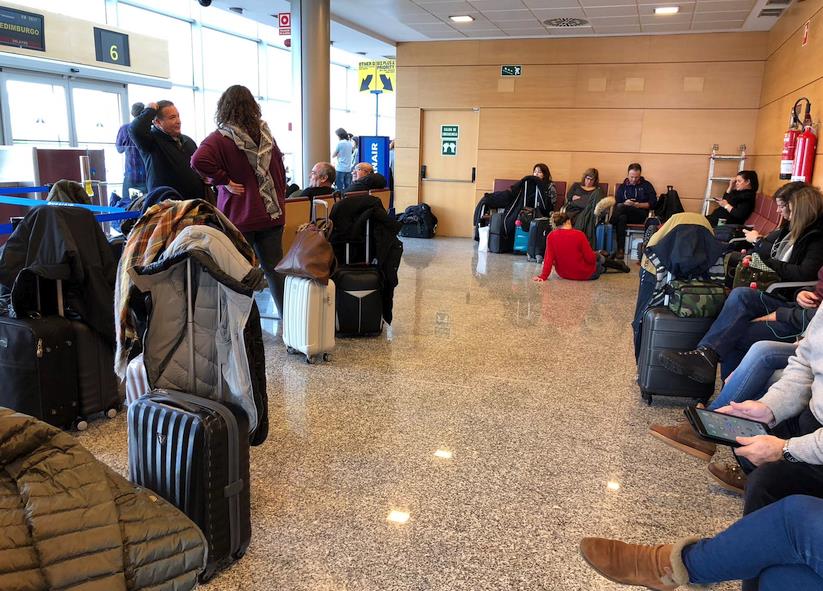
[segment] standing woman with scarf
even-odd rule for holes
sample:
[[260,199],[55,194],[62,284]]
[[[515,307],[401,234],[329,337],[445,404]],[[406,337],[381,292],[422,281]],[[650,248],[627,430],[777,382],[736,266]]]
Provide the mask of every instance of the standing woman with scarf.
[[191,165],[208,183],[218,185],[218,207],[235,225],[253,248],[261,264],[278,311],[281,317],[285,278],[274,270],[282,257],[282,238],[285,220],[285,204],[286,182],[283,155],[272,136],[267,123],[261,119],[261,109],[248,88],[240,85],[228,87],[218,101],[215,119],[218,128],[206,138],[192,156]]

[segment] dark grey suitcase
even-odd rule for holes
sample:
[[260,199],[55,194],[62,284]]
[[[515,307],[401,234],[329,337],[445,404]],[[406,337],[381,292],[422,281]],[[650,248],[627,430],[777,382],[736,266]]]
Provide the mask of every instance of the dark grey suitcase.
[[[180,509],[200,527],[208,541],[208,563],[199,578],[204,583],[245,554],[251,539],[250,507],[249,426],[248,417],[240,408],[191,394],[162,390],[155,390],[131,403],[128,413],[130,478],[133,482],[156,492]],[[189,387],[193,392],[195,376],[193,326],[192,270],[190,259],[187,263],[187,316],[189,352]],[[222,398],[223,382],[219,379],[216,398]]]
[[536,259],[539,255],[542,259],[545,255],[547,235],[551,230],[551,223],[549,218],[536,218],[531,223],[529,229],[529,234],[527,252],[527,256],[531,259]]
[[122,404],[118,388],[117,378],[114,372],[114,352],[104,339],[86,324],[80,321],[70,321],[74,330],[79,404],[79,416],[76,427],[80,430],[85,429],[88,417],[103,412],[110,418],[115,417]]
[[511,252],[513,247],[513,237],[506,234],[505,224],[506,214],[498,212],[491,215],[489,226],[489,237],[488,252],[501,253]]
[[43,299],[53,303],[59,315],[43,316],[36,312],[26,315],[19,310],[20,318],[0,317],[0,405],[35,417],[60,428],[68,430],[74,426],[78,415],[78,402],[75,336],[71,321],[63,317],[62,289],[61,282],[37,280],[38,309],[45,309],[41,304],[41,283],[43,287]]
[[638,383],[643,399],[650,405],[654,396],[671,396],[698,399],[706,402],[714,392],[714,384],[703,384],[671,372],[662,365],[660,358],[662,351],[686,351],[694,349],[713,323],[714,318],[682,318],[677,316],[667,308],[649,308],[643,319],[638,371]]

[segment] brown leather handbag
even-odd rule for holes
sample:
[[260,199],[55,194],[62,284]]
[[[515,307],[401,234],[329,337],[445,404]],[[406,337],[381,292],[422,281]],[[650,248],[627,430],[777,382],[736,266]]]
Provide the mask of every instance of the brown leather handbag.
[[291,275],[306,278],[327,284],[336,267],[336,260],[333,249],[328,240],[332,229],[332,222],[326,218],[315,223],[307,223],[298,228],[294,241],[290,248],[275,270],[286,275]]

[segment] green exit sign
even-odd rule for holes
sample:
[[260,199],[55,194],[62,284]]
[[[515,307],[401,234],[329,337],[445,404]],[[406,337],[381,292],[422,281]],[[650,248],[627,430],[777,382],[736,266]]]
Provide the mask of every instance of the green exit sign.
[[501,76],[521,76],[522,72],[522,65],[501,65]]

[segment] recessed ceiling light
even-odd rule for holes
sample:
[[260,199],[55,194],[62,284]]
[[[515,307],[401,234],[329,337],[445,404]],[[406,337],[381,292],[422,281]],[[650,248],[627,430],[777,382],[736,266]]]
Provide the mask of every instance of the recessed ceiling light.
[[455,16],[451,16],[448,18],[454,22],[461,23],[465,23],[472,22],[475,20],[472,16],[466,15],[459,15]]
[[616,491],[620,489],[620,485],[618,482],[614,481],[610,481],[608,482],[607,483],[607,488],[612,491]]
[[657,7],[654,9],[655,15],[673,15],[679,13],[679,6],[669,6],[667,7]]
[[453,457],[453,452],[450,451],[446,449],[439,449],[434,452],[434,456],[441,459],[452,459]]
[[410,515],[408,512],[396,510],[391,510],[386,519],[391,522],[403,524],[407,523],[409,521]]

